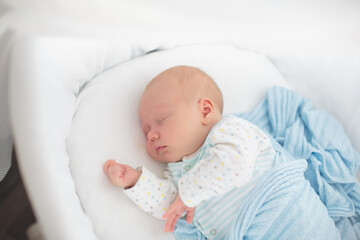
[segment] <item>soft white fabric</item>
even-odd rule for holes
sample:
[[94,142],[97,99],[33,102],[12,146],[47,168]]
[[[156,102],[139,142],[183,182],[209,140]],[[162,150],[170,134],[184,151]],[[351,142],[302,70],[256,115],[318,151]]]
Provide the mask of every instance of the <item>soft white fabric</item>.
[[[289,86],[270,62],[264,56],[223,45],[195,45],[181,47],[154,53],[121,64],[99,75],[88,84],[79,95],[77,108],[67,142],[67,148],[70,159],[70,167],[83,208],[91,220],[96,234],[102,239],[113,239],[121,235],[126,236],[130,239],[148,239],[148,235],[155,239],[172,239],[172,233],[164,233],[165,223],[145,213],[141,210],[116,187],[112,185],[102,170],[104,162],[108,159],[114,159],[118,161],[135,167],[143,165],[160,177],[165,166],[149,158],[145,149],[145,138],[142,132],[138,112],[138,105],[146,83],[159,73],[168,68],[177,65],[188,65],[199,67],[213,77],[223,91],[225,106],[224,113],[246,111],[254,107],[265,95],[266,89],[274,84],[285,86]],[[128,226],[141,226],[141,231],[135,231]]]

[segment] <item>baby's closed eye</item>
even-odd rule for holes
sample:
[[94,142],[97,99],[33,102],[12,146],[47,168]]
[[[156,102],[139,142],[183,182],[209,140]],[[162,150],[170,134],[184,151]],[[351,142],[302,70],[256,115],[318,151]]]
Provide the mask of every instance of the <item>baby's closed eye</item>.
[[156,122],[159,122],[157,123],[161,125],[162,124],[163,124],[168,117],[167,116],[165,117],[159,118],[161,119]]

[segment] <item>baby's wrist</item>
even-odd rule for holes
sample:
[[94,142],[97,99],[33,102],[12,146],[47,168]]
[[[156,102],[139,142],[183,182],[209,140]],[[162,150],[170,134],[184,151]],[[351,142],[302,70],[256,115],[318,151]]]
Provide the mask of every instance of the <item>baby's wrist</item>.
[[133,180],[128,186],[124,187],[125,189],[129,189],[135,186],[139,180],[142,173],[142,171],[138,169],[136,169],[134,173],[135,176]]

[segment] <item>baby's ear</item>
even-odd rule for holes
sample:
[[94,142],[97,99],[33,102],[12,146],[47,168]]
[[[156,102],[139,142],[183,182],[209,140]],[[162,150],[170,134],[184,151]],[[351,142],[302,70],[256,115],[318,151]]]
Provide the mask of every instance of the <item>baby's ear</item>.
[[211,99],[205,98],[201,98],[198,103],[202,116],[202,121],[203,125],[206,125],[212,122],[213,118],[215,114],[215,110],[214,105]]

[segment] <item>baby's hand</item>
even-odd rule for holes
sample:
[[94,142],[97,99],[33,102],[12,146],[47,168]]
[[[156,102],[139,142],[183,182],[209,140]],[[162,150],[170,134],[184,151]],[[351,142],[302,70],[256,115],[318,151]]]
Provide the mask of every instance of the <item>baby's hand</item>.
[[134,186],[137,182],[141,174],[142,173],[138,171],[131,167],[127,165],[120,164],[115,162],[115,160],[109,160],[105,163],[104,167],[104,171],[110,179],[111,181],[114,185],[126,188],[130,188]]
[[169,232],[169,231],[173,232],[175,231],[175,227],[178,221],[181,217],[184,212],[187,211],[187,221],[190,225],[193,221],[196,208],[197,207],[188,207],[184,204],[179,195],[178,195],[163,217],[166,221],[165,232]]

